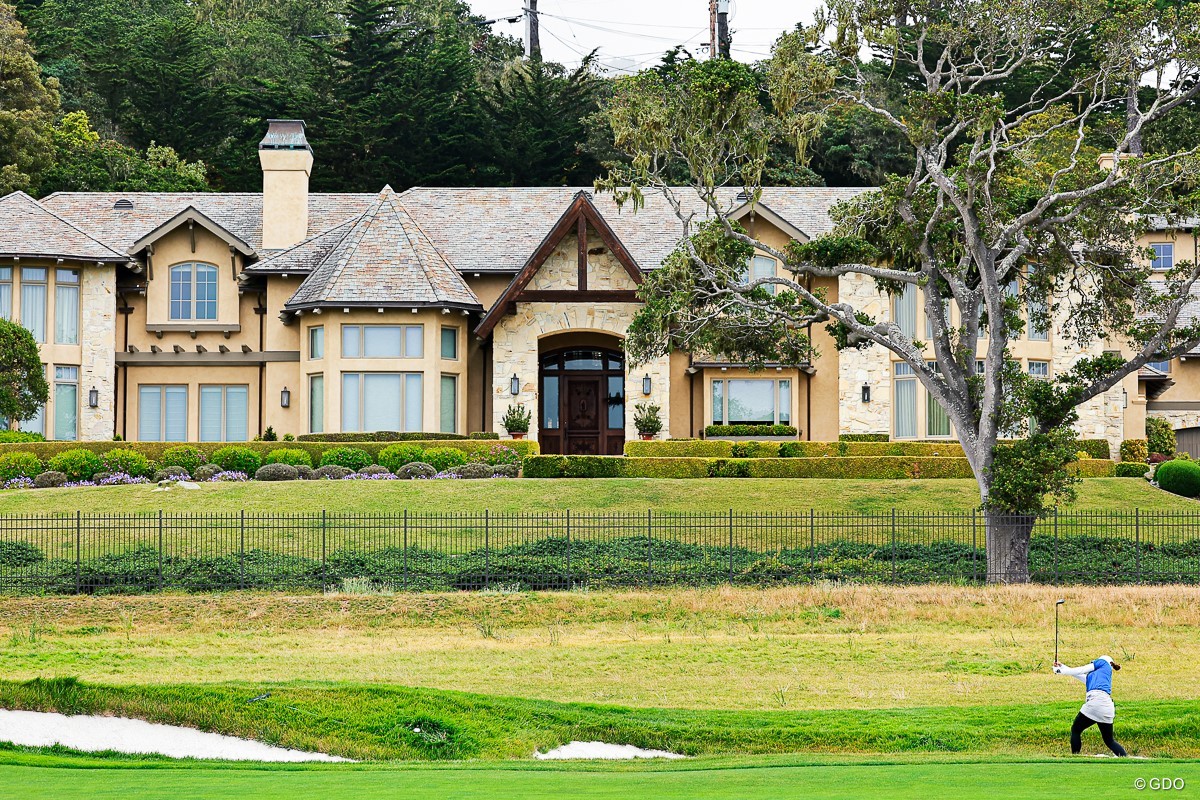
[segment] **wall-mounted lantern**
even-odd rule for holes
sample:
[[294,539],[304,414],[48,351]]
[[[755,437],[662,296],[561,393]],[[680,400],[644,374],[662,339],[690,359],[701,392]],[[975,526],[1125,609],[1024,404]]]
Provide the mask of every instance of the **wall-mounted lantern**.
[[517,396],[520,392],[520,381],[518,375],[514,373],[511,379],[510,384],[510,391],[513,396]]
[[98,408],[99,402],[99,393],[97,388],[93,387],[88,391],[88,406],[91,408]]
[[291,391],[286,387],[284,387],[281,392],[280,399],[281,408],[290,408]]
[[1122,408],[1127,410],[1128,406],[1128,393],[1126,389],[1122,389]]
[[643,395],[650,396],[652,389],[652,380],[648,373],[643,377],[642,386],[642,391]]
[[867,403],[871,402],[871,387],[867,384],[863,384],[861,388],[861,398],[862,402]]

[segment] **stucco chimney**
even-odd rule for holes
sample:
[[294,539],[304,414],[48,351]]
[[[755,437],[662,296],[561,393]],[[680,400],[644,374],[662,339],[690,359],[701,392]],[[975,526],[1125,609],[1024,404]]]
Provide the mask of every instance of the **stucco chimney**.
[[312,150],[305,136],[305,126],[302,120],[273,120],[268,120],[268,131],[259,145],[259,154],[263,175],[263,249],[282,249],[296,244],[308,237],[308,189],[313,160]]

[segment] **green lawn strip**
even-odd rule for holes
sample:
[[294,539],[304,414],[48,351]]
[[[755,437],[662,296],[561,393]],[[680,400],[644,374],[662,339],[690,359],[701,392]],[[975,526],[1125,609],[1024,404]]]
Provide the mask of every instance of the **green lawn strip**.
[[950,763],[814,766],[767,766],[709,769],[590,769],[570,764],[543,770],[483,769],[371,769],[351,768],[313,770],[147,769],[104,769],[84,773],[71,769],[0,765],[0,789],[29,800],[148,800],[152,798],[237,797],[246,800],[303,800],[334,797],[375,798],[488,798],[586,797],[600,800],[651,797],[667,800],[704,800],[708,798],[841,798],[886,797],[901,800],[951,796],[959,800],[987,799],[1026,800],[1082,795],[1104,797],[1136,796],[1135,781],[1158,777],[1179,778],[1194,785],[1200,777],[1200,767],[1194,763],[1064,761],[1058,762],[1009,763]]
[[[1074,703],[905,709],[766,712],[642,709],[497,697],[424,689],[338,684],[227,684],[107,687],[65,681],[0,682],[0,706],[71,713],[106,713],[192,727],[305,750],[312,750],[361,759],[443,760],[529,758],[532,753],[574,740],[611,742],[694,755],[713,755],[830,752],[857,753],[992,753],[1058,754],[1065,752],[1067,727],[1076,707]],[[1121,705],[1120,736],[1131,752],[1157,756],[1195,757],[1200,754],[1200,708],[1184,701],[1142,701]],[[249,702],[269,691],[269,698]]]

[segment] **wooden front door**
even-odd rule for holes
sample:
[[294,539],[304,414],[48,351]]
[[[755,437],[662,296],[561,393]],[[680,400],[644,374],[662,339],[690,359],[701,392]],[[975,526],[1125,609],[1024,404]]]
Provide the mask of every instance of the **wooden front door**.
[[623,355],[616,351],[587,349],[559,351],[542,358],[539,395],[541,423],[539,430],[539,442],[543,453],[550,454],[587,455],[622,455],[624,442],[624,368]]

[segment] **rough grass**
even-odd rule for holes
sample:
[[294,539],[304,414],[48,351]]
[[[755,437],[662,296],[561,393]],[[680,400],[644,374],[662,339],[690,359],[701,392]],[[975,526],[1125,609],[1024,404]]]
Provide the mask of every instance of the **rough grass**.
[[125,686],[169,683],[327,681],[333,676],[358,683],[418,687],[561,702],[611,703],[630,707],[794,712],[818,709],[898,709],[1082,702],[1076,681],[1048,674],[1053,655],[1053,600],[1062,595],[1062,658],[1071,664],[1106,653],[1127,665],[1117,677],[1117,703],[1194,699],[1193,666],[1200,661],[1200,589],[1175,587],[1076,588],[1018,587],[845,587],[829,585],[760,590],[725,588],[668,592],[484,593],[285,597],[276,595],[0,598],[0,674],[11,680],[70,675],[91,682]]
[[[800,510],[882,513],[894,508],[912,512],[969,511],[980,503],[974,480],[950,480],[697,479],[691,480],[629,479],[487,480],[483,481],[295,482],[278,483],[204,484],[199,489],[155,492],[148,486],[91,487],[0,492],[0,513],[98,513],[196,510],[211,513],[349,512],[370,513],[409,511],[416,513],[456,511],[528,512],[591,511],[694,511],[698,512]],[[1199,511],[1197,502],[1159,491],[1140,479],[1088,479],[1080,486],[1078,503],[1063,510],[1114,511],[1138,508],[1162,511]]]

